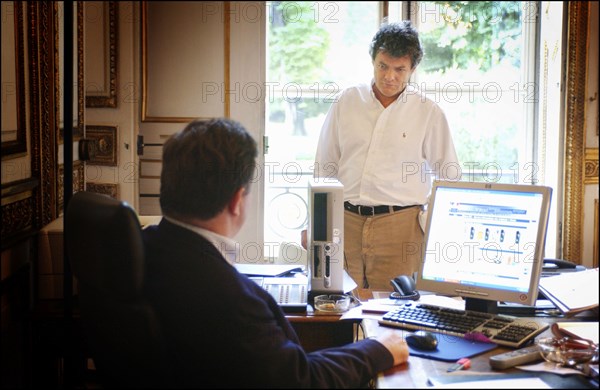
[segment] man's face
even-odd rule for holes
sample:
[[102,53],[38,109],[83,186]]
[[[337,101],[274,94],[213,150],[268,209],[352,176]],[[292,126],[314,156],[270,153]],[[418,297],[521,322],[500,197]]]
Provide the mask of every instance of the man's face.
[[409,56],[405,56],[397,58],[391,56],[384,52],[378,52],[373,62],[375,85],[378,91],[384,96],[388,98],[395,98],[403,91],[408,82],[413,71],[412,66],[412,62]]

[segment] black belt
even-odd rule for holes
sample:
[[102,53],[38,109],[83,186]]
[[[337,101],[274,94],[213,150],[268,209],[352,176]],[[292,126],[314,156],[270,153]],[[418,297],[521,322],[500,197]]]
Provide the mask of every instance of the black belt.
[[366,206],[354,205],[347,201],[344,201],[344,209],[359,215],[366,216],[370,216],[398,211],[413,207],[417,205],[401,206],[388,206],[384,205],[376,206]]

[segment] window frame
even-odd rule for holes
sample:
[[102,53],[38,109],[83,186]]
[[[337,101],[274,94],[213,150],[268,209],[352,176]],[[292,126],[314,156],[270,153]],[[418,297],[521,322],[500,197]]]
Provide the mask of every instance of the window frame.
[[[539,177],[533,176],[529,184],[541,184],[553,187],[555,199],[552,203],[550,223],[546,244],[546,257],[557,257],[560,245],[561,225],[557,206],[560,202],[562,186],[562,177],[561,173],[552,176],[548,182],[544,182],[546,169],[554,169],[542,161],[542,171]],[[526,130],[526,137],[527,141],[523,148],[524,152],[523,159],[537,164],[540,158],[542,148],[536,144],[540,137],[541,132],[546,131],[540,118],[542,108],[539,99],[540,88],[536,89],[536,103],[526,110],[522,125]],[[537,16],[534,23],[523,23],[523,32],[528,48],[527,63],[522,70],[523,78],[534,81],[538,86],[542,81],[535,76],[540,73],[540,51],[538,46],[540,39],[539,35],[541,30]],[[385,16],[391,20],[409,18],[414,7],[413,2],[385,2],[379,2],[380,20]],[[263,199],[264,213],[263,231],[266,231],[267,218],[272,211],[267,206],[266,199]],[[526,171],[523,164],[519,164],[519,171],[518,176],[519,180],[531,173]],[[557,126],[550,135],[545,133],[545,137],[553,136],[560,137],[561,126]],[[275,251],[267,245],[273,245],[265,243],[265,255],[276,255]],[[535,5],[539,12],[542,2],[521,2],[528,5]],[[265,103],[265,123],[268,119],[267,107]],[[560,150],[545,151],[552,153],[556,152],[560,156]],[[562,166],[562,158],[557,165]],[[268,59],[268,48],[265,54]],[[266,181],[262,188],[266,189]],[[311,89],[310,94],[316,91]],[[264,66],[268,66],[266,60]]]

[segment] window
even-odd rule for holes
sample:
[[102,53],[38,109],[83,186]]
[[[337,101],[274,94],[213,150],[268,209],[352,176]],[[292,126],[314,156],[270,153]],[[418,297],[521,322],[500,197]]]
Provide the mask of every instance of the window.
[[[554,187],[554,198],[559,197],[558,159],[550,157],[559,155],[558,136],[558,117],[550,124],[546,121],[549,109],[560,113],[560,99],[541,99],[547,92],[550,80],[541,78],[549,73],[548,48],[539,47],[549,36],[548,25],[540,27],[541,6],[546,6],[546,16],[552,14],[555,22],[561,18],[560,3],[551,13],[549,4],[534,2],[473,1],[469,2],[411,2],[403,14],[411,19],[419,31],[425,54],[414,79],[418,87],[443,108],[449,120],[457,153],[463,169],[463,180],[546,185]],[[555,257],[557,237],[557,202],[553,201],[546,243],[546,257]],[[560,34],[560,23],[552,23],[553,34]],[[560,57],[550,72],[560,73]],[[560,52],[560,47],[555,46],[553,56]],[[548,158],[556,165],[548,164]],[[547,59],[542,65],[541,57]]]
[[300,242],[300,230],[305,228],[308,221],[307,206],[307,182],[313,172],[313,165],[319,134],[326,114],[337,93],[345,87],[360,81],[368,82],[372,76],[372,68],[368,50],[370,41],[379,26],[380,6],[378,2],[283,2],[268,2],[267,39],[266,136],[268,140],[268,149],[265,155],[265,212],[264,235],[266,254],[273,253],[273,249],[281,242]]
[[[443,108],[449,120],[465,180],[548,185],[555,189],[554,197],[558,196],[559,178],[552,172],[559,169],[548,165],[547,156],[558,155],[558,128],[553,130],[541,121],[541,110],[559,110],[559,102],[540,101],[540,93],[553,81],[541,80],[540,63],[540,9],[545,3],[531,2],[452,2],[386,2],[390,20],[411,19],[419,31],[425,54],[411,81]],[[307,224],[306,181],[310,176],[319,133],[326,113],[336,92],[351,84],[368,81],[373,75],[368,51],[369,43],[381,20],[381,2],[268,2],[267,71],[266,134],[270,146],[264,160],[269,174],[265,181],[265,242],[300,241],[300,232]],[[553,202],[547,241],[546,257],[554,256],[556,249],[556,201]],[[554,65],[560,67],[560,60]]]
[[538,173],[534,164],[530,139],[537,98],[536,84],[534,79],[535,59],[535,33],[537,10],[535,3],[521,2],[474,2],[417,2],[412,4],[410,16],[419,31],[425,55],[416,73],[414,82],[430,98],[437,102],[444,110],[450,123],[459,159],[463,168],[464,180],[532,184],[538,182]]

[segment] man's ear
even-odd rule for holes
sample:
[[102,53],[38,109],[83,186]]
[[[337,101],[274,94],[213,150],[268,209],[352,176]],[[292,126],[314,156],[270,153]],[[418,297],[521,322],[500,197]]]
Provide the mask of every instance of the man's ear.
[[241,214],[241,209],[243,201],[243,199],[245,195],[245,189],[244,187],[240,187],[234,194],[234,195],[230,201],[228,206],[229,210],[233,215],[237,216]]

